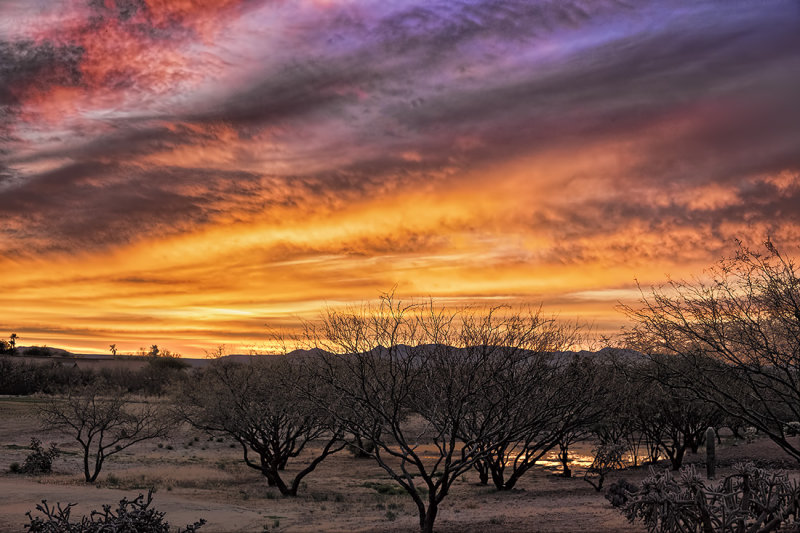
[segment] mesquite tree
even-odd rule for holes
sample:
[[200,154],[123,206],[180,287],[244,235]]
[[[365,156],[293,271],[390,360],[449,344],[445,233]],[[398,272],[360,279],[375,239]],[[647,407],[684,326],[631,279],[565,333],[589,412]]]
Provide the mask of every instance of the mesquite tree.
[[[703,443],[708,426],[718,423],[721,419],[719,411],[713,404],[686,395],[678,389],[674,389],[654,381],[650,381],[647,393],[642,396],[637,418],[636,426],[639,431],[647,436],[670,461],[673,470],[679,470],[687,451],[697,452],[699,445]],[[642,379],[648,383],[649,379],[643,374]]]
[[[312,376],[302,373],[298,360],[290,360],[284,357],[256,358],[246,364],[216,359],[193,380],[187,381],[175,398],[181,417],[197,428],[214,433],[226,434],[236,440],[242,448],[244,461],[247,466],[258,471],[285,496],[296,496],[302,479],[309,474],[328,456],[344,448],[343,434],[324,410],[309,402],[301,392],[301,382],[321,392],[319,385],[308,383]],[[286,480],[284,471],[291,460],[312,449],[312,459],[290,480]],[[319,447],[310,446],[313,441],[319,441]]]
[[59,430],[71,435],[81,445],[83,452],[83,468],[86,482],[95,482],[106,459],[139,442],[166,436],[175,422],[161,404],[149,402],[133,401],[129,395],[120,390],[111,390],[93,386],[71,390],[66,397],[52,397],[38,409],[45,428]]
[[590,428],[601,445],[622,444],[626,447],[626,453],[634,465],[638,465],[639,458],[643,456],[647,462],[655,463],[659,460],[661,453],[659,444],[650,437],[659,430],[660,421],[656,419],[647,419],[652,425],[652,431],[640,431],[640,421],[645,411],[650,408],[650,402],[648,386],[637,369],[643,362],[639,355],[632,359],[630,354],[608,350],[604,353],[607,363],[599,367],[598,378],[608,393],[602,396],[601,418]]
[[[603,386],[598,381],[597,365],[590,357],[572,356],[551,351],[524,351],[523,363],[509,372],[496,372],[495,377],[501,391],[497,396],[484,399],[488,403],[506,402],[502,407],[504,430],[483,435],[476,430],[473,418],[469,417],[464,425],[464,439],[479,441],[488,452],[478,463],[486,469],[497,490],[511,490],[525,473],[529,471],[547,452],[560,445],[560,452],[566,456],[569,437],[577,436],[598,420],[602,407]],[[477,418],[482,421],[482,412],[478,411]]]
[[762,253],[741,246],[733,258],[723,260],[706,274],[707,281],[674,281],[643,294],[639,305],[623,307],[635,323],[627,337],[630,345],[646,352],[670,356],[653,359],[659,364],[673,359],[681,362],[676,365],[663,365],[662,379],[669,387],[712,403],[727,415],[741,420],[762,432],[793,457],[800,460],[800,445],[784,431],[786,422],[800,420],[800,279],[794,261],[781,252],[768,240]]
[[654,462],[662,455],[669,459],[675,471],[680,468],[687,451],[697,452],[700,445],[704,442],[706,429],[721,422],[722,414],[716,405],[686,392],[685,388],[678,387],[673,375],[683,363],[677,359],[661,356],[644,357],[640,354],[634,357],[616,357],[612,365],[616,375],[611,379],[621,393],[611,395],[609,407],[596,431],[602,443],[627,443],[631,453],[638,452],[642,444],[647,449],[650,462]]
[[[432,303],[403,303],[386,294],[378,305],[343,311],[330,310],[317,322],[307,324],[306,340],[319,349],[317,358],[309,364],[309,373],[316,371],[334,392],[335,400],[318,399],[348,430],[369,440],[374,446],[371,455],[390,477],[408,492],[417,507],[420,531],[431,533],[441,504],[448,494],[454,481],[491,452],[506,430],[505,418],[514,406],[507,395],[503,400],[486,402],[486,398],[503,398],[503,385],[498,376],[517,371],[522,351],[514,349],[528,342],[527,336],[538,329],[539,317],[537,312],[522,314],[506,309],[449,311]],[[495,331],[493,346],[476,344],[475,330]],[[466,420],[474,421],[472,438],[463,438]],[[309,395],[314,396],[317,390],[309,389]],[[499,345],[511,349],[496,349]]]

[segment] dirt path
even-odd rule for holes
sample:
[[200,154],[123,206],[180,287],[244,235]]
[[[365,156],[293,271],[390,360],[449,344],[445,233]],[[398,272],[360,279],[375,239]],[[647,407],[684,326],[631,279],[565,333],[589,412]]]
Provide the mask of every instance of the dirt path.
[[[166,519],[174,526],[182,526],[201,517],[208,521],[201,531],[210,533],[250,531],[333,532],[357,531],[368,532],[390,532],[413,531],[416,525],[413,510],[402,497],[396,497],[381,505],[374,500],[337,502],[302,499],[253,499],[239,502],[223,500],[225,495],[182,489],[182,493],[159,491],[154,495],[154,507],[166,513]],[[578,484],[578,480],[542,479],[537,490],[519,491],[505,494],[486,492],[458,505],[445,505],[437,522],[437,531],[444,533],[467,532],[576,532],[581,531],[640,532],[641,528],[628,523],[608,505],[604,498]],[[25,511],[33,510],[35,503],[45,499],[52,503],[79,502],[72,515],[78,517],[109,503],[115,504],[123,497],[132,497],[142,491],[113,489],[82,485],[41,482],[20,477],[0,477],[0,532],[22,531],[25,522]],[[469,492],[474,492],[474,487],[463,487]]]

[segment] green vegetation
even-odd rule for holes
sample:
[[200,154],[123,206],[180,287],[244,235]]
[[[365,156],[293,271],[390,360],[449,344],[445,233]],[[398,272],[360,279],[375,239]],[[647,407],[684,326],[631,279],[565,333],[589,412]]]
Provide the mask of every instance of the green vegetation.
[[392,483],[366,482],[361,486],[375,490],[378,494],[385,495],[403,495],[407,494],[406,490],[402,487],[396,484]]

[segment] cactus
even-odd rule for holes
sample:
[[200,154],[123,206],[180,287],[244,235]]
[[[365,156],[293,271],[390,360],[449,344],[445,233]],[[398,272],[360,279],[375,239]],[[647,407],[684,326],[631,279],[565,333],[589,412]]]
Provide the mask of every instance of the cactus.
[[709,427],[706,432],[706,459],[707,479],[711,480],[715,478],[716,458],[716,434],[713,427]]
[[637,491],[624,491],[628,499],[620,508],[630,521],[641,520],[649,533],[714,532],[753,532],[798,531],[799,518],[800,489],[785,473],[757,468],[751,463],[733,465],[733,472],[717,483],[704,483],[693,465],[684,467],[676,479],[668,470],[658,471],[651,467],[649,476],[642,481]]

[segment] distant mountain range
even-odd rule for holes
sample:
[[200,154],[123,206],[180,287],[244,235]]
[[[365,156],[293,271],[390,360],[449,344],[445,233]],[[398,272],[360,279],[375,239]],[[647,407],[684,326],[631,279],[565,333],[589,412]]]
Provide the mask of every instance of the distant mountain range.
[[[88,363],[92,361],[103,362],[142,362],[144,356],[122,355],[113,356],[109,354],[86,354],[74,353],[60,348],[36,346],[18,346],[11,353],[3,354],[15,357],[26,358],[62,360],[67,359],[78,360]],[[605,358],[614,355],[639,359],[644,356],[640,353],[629,350],[621,350],[607,347],[597,351],[566,351],[557,353],[565,358],[575,356],[597,358]],[[441,349],[441,345],[421,345],[417,346],[399,345],[395,348],[395,354],[402,356],[412,356],[416,350],[434,350]],[[221,359],[239,362],[244,362],[261,357],[274,357],[276,354],[259,354],[255,355],[243,354],[222,355]],[[190,367],[199,368],[207,366],[213,359],[205,358],[181,357]],[[322,353],[322,350],[317,349],[305,350],[299,349],[288,353],[286,356],[291,357],[305,356]],[[382,351],[388,353],[388,349],[384,347],[375,347],[371,352],[378,352]]]

